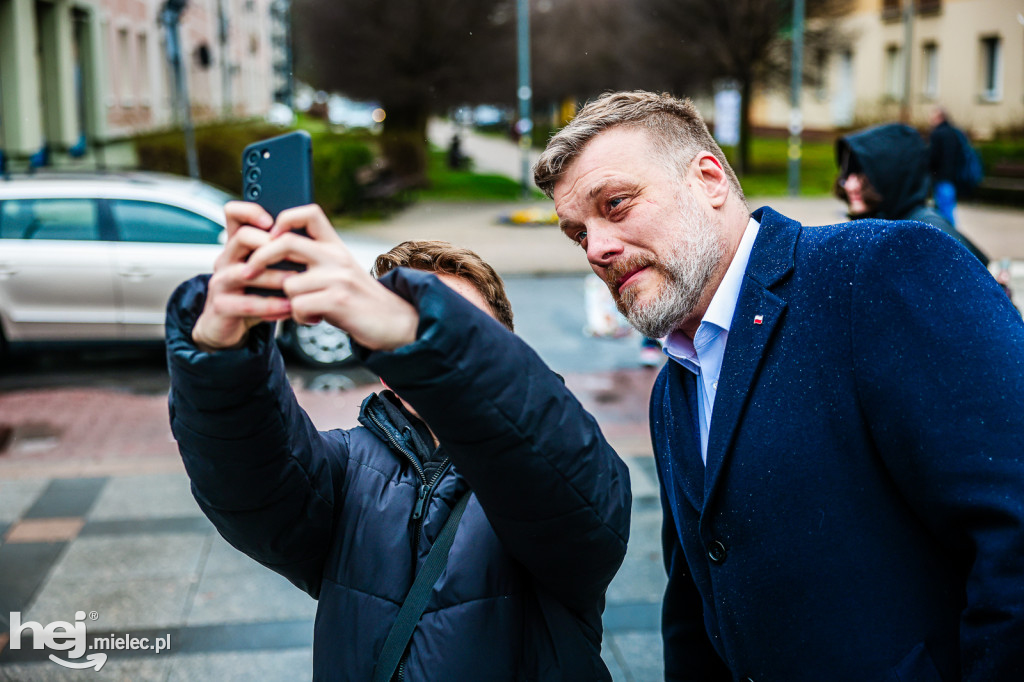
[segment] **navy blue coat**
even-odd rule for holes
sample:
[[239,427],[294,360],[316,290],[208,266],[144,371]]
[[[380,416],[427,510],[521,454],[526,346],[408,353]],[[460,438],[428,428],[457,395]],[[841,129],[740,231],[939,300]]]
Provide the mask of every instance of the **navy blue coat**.
[[663,538],[669,579],[663,625],[667,680],[744,680],[789,682],[952,681],[994,682],[1024,679],[1024,325],[992,277],[964,248],[938,230],[915,223],[866,220],[825,227],[804,227],[766,208],[753,214],[761,222],[730,330],[712,417],[705,470],[691,409],[694,376],[671,361],[662,369],[652,396],[651,425],[666,514]]
[[[418,341],[393,352],[363,353],[364,362],[416,408],[437,435],[451,463],[434,483],[411,458],[424,448],[408,422],[374,396],[364,404],[360,428],[319,432],[296,402],[267,324],[256,327],[246,348],[207,355],[196,350],[189,336],[206,297],[203,278],[185,283],[170,300],[167,322],[171,423],[199,505],[230,543],[319,599],[314,638],[315,679],[367,681],[401,603],[455,502],[468,487],[474,491],[454,540],[448,561],[408,649],[404,665],[406,680],[572,680],[611,679],[600,657],[604,592],[625,555],[631,501],[628,470],[604,439],[595,421],[527,345],[430,274],[399,269],[381,280],[420,309]],[[428,487],[422,519],[416,518],[417,498]]]

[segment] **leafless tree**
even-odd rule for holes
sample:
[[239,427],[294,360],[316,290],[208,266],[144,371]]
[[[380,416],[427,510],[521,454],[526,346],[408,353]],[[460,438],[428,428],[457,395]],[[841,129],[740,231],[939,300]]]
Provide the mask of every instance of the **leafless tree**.
[[429,115],[464,102],[503,102],[515,97],[515,0],[293,0],[293,16],[297,75],[316,87],[345,94],[351,98],[379,101],[386,112],[381,144],[394,172],[407,177],[421,175],[425,167],[426,126]]
[[566,97],[585,99],[606,90],[642,88],[645,74],[637,69],[640,55],[638,36],[646,27],[631,5],[620,0],[534,0],[532,9],[533,61],[533,91],[538,103],[557,102]]
[[[644,40],[647,51],[645,61],[650,71],[662,66],[664,81],[670,85],[707,88],[717,79],[730,79],[737,82],[741,94],[740,139],[736,163],[736,171],[741,174],[749,167],[750,107],[754,88],[789,82],[792,0],[640,0],[636,7],[649,25]],[[804,37],[806,54],[814,54],[835,39],[834,18],[851,11],[852,0],[806,0],[807,26]],[[813,70],[813,63],[805,73]]]

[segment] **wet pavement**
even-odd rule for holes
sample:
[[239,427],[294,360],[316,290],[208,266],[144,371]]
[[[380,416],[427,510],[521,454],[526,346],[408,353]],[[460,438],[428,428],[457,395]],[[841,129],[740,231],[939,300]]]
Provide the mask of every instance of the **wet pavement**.
[[[0,413],[6,423],[18,424],[0,461],[0,680],[63,680],[86,675],[48,659],[53,653],[66,662],[88,662],[89,655],[106,654],[105,663],[89,678],[132,680],[302,680],[311,678],[311,641],[315,602],[283,579],[237,552],[219,537],[193,500],[167,425],[166,397],[98,389],[52,389],[0,394]],[[602,424],[605,433],[629,465],[635,492],[631,543],[624,567],[609,589],[604,654],[616,680],[660,680],[659,603],[664,584],[658,540],[660,521],[656,479],[646,433],[646,404],[655,372],[645,368],[566,375],[567,383]],[[30,647],[29,630],[11,642],[10,619],[45,625],[63,621],[75,626],[77,618],[90,637],[106,637],[87,655]],[[371,385],[333,393],[296,390],[300,401],[319,428],[353,427],[358,406]],[[149,649],[117,649],[113,644],[133,641],[150,645]]]

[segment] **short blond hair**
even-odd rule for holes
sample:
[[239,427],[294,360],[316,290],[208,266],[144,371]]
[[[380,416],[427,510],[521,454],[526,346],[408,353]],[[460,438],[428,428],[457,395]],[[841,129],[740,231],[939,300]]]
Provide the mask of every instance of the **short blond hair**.
[[502,280],[495,270],[474,252],[440,240],[404,241],[377,258],[371,273],[377,279],[397,267],[406,267],[429,272],[446,274],[464,279],[478,290],[491,309],[496,319],[510,331],[514,331],[512,308]]
[[534,167],[534,179],[536,184],[549,198],[553,196],[554,186],[592,139],[611,127],[621,126],[647,131],[654,146],[682,175],[699,152],[707,150],[713,154],[727,174],[730,183],[740,200],[745,200],[739,181],[721,149],[710,133],[701,115],[689,99],[678,99],[666,93],[660,94],[644,91],[608,93],[586,104],[573,120],[552,137]]

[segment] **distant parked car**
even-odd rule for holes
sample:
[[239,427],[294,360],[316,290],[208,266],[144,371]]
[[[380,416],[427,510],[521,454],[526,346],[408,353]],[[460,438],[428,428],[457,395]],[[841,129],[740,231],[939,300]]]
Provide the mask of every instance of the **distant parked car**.
[[[232,196],[197,180],[161,174],[139,173],[48,173],[0,178],[0,350],[9,345],[162,340],[166,300],[178,284],[196,274],[210,272],[225,239],[223,206]],[[310,365],[327,366],[339,365],[352,355],[348,339],[343,333],[326,323],[309,327],[287,322],[278,325],[278,341]],[[374,256],[353,246],[354,254],[369,268]]]

